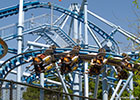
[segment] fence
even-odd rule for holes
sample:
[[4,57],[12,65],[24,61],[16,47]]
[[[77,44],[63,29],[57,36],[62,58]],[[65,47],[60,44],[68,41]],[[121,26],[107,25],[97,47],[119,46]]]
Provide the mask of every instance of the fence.
[[67,98],[71,98],[71,100],[73,100],[75,97],[75,100],[95,100],[95,99],[82,96],[80,96],[64,93],[60,91],[60,89],[55,86],[56,87],[55,90],[50,88],[42,88],[42,87],[30,84],[22,83],[8,80],[2,79],[0,79],[1,85],[2,83],[0,90],[0,100],[16,100],[16,93],[17,95],[16,89],[17,85],[21,87],[21,100],[70,100]]

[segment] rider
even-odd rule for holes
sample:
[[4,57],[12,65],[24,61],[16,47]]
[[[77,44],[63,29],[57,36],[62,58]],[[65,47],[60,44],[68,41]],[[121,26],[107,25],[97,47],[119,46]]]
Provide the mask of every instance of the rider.
[[100,74],[100,70],[102,65],[100,60],[93,58],[95,59],[92,59],[88,70],[90,75],[95,75],[93,74],[97,75]]
[[89,68],[87,71],[88,71],[90,75],[99,75],[101,73],[101,69],[104,64],[104,57],[105,53],[104,49],[100,49],[99,53],[96,57],[91,60]]
[[[32,60],[34,61],[27,67],[25,68],[29,69],[33,64],[34,66],[35,72],[39,73],[43,71],[44,70],[43,59],[45,56],[44,54],[41,54],[37,55],[37,57],[32,57],[29,59],[25,61],[28,62]],[[34,71],[32,70],[34,69],[30,70],[30,71]]]
[[34,68],[36,73],[40,73],[44,70],[43,61],[44,56],[45,55],[42,54],[38,55],[38,56],[33,58],[33,62]]
[[71,61],[71,56],[69,54],[64,57],[62,57],[60,63],[61,61],[61,72],[62,74],[65,73],[72,71],[71,66],[72,59]]

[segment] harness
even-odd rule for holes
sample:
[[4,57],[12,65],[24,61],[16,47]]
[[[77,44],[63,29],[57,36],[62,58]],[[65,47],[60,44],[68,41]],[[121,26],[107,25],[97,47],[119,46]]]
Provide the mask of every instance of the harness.
[[42,57],[37,57],[33,58],[34,67],[36,72],[41,72],[41,70],[44,70],[43,61],[41,58]]

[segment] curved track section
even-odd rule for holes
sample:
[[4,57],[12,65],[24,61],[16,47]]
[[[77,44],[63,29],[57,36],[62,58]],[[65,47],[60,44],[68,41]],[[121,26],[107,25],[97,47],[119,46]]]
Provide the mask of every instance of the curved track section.
[[[39,54],[43,53],[44,50],[35,50],[37,51],[33,51],[20,54],[13,57],[4,62],[1,66],[0,74],[0,78],[5,78],[11,70],[12,70],[17,67],[26,63],[28,63],[24,61],[27,60],[31,57],[34,57],[38,55]],[[92,58],[93,59],[96,55],[97,57],[98,52],[90,50],[83,49],[79,51],[80,58],[81,60],[85,60],[90,62]],[[111,61],[116,61],[119,62],[123,61],[123,57],[115,54],[107,53],[106,52],[105,58],[109,59],[111,62],[107,62],[107,64],[112,65],[116,65],[112,63],[115,63],[113,62]],[[57,48],[54,52],[55,57],[59,57],[56,59],[60,59],[61,55],[65,55],[66,53],[64,52],[69,52],[73,49],[67,48],[60,49],[62,48]],[[131,64],[133,60],[134,62],[135,60],[136,59],[131,59]]]
[[[34,2],[30,2],[24,3],[24,8],[23,10],[25,11],[36,8],[47,8],[51,9],[51,5],[53,5],[53,10],[55,10],[66,14],[67,15],[68,15],[82,22],[83,24],[84,22],[84,18],[80,15],[73,12],[67,9],[57,5],[53,4],[49,3],[51,2],[46,3],[42,3],[38,1],[32,1]],[[117,50],[117,52],[119,52],[119,48],[116,41],[108,34],[96,25],[89,21],[88,22],[89,27],[93,29],[93,31],[98,33],[101,37],[105,39],[105,40],[108,39],[111,41],[112,41],[112,42],[114,46]],[[10,16],[18,13],[19,6],[17,5],[15,6],[4,9],[1,9],[0,12],[0,18],[2,18]]]
[[29,57],[35,57],[37,55],[42,53],[44,51],[42,50],[35,50],[37,51],[33,51],[20,54],[13,57],[5,61],[1,66],[0,74],[0,78],[5,78],[11,70],[12,70],[17,67],[26,63],[28,62],[23,61],[29,59]]
[[0,38],[0,59],[6,55],[7,54],[8,48],[7,44]]

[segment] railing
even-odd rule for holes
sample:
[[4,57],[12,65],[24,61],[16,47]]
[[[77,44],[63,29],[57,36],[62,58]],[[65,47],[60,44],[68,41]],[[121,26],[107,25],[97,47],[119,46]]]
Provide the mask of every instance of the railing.
[[[30,19],[25,20],[23,24],[24,24],[24,31],[25,31],[35,28],[39,26],[43,26],[41,25],[51,23],[50,20],[51,22],[50,18],[52,16],[49,14],[44,14],[39,16],[38,16],[30,18]],[[13,24],[6,26],[0,28],[0,37],[3,39],[9,37],[13,37],[17,35],[17,23]],[[54,21],[57,17],[58,16],[53,16],[54,18],[53,17]]]
[[[72,100],[74,99],[72,98],[77,98],[79,100],[98,100],[96,99],[90,98],[82,96],[74,95],[61,92],[60,92],[62,89],[61,87],[61,90],[57,87],[51,87],[51,89],[45,88],[43,88],[39,86],[37,86],[30,84],[17,82],[3,79],[0,79],[0,82],[3,83],[3,84],[0,89],[1,90],[0,95],[0,99],[5,100],[15,100],[16,98],[16,85],[21,86],[21,100],[40,100],[40,98],[44,98],[44,100],[68,100],[68,98],[66,97],[70,96]],[[39,94],[42,93],[43,90],[44,94],[44,97],[39,96],[43,94]]]

